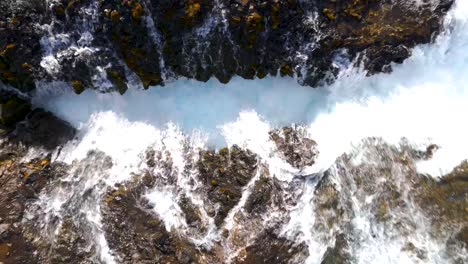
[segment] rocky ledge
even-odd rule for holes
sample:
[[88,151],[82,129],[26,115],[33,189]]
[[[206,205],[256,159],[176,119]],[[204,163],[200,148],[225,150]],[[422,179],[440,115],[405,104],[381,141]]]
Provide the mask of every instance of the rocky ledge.
[[268,75],[295,76],[302,85],[316,86],[333,80],[341,67],[352,63],[363,67],[369,74],[391,71],[391,62],[400,63],[410,55],[412,46],[430,42],[440,30],[444,16],[454,0],[421,1],[391,0],[267,0],[100,0],[32,0],[28,1],[4,0],[0,4],[0,81],[24,91],[35,89],[38,81],[63,81],[80,93],[87,88],[125,92],[129,80],[135,80],[146,88],[184,77],[205,81],[213,77],[226,84],[234,75],[248,79],[263,78]]
[[[464,263],[465,257],[459,253],[467,250],[468,162],[463,162],[450,173],[438,179],[416,172],[416,162],[430,159],[437,146],[431,145],[424,151],[416,150],[404,142],[397,146],[389,145],[379,139],[367,138],[355,152],[338,157],[334,166],[323,174],[295,177],[289,181],[280,179],[269,169],[269,165],[252,151],[235,146],[217,150],[193,149],[188,145],[184,150],[184,168],[176,166],[169,150],[149,148],[141,157],[144,167],[134,173],[123,182],[108,186],[104,181],[106,170],[115,165],[110,157],[99,151],[90,151],[85,158],[67,164],[54,160],[51,154],[75,138],[76,131],[65,122],[40,109],[31,109],[27,102],[8,93],[1,95],[4,104],[23,104],[20,113],[7,115],[9,122],[2,124],[0,159],[0,263],[102,263],[103,246],[99,236],[106,241],[110,256],[119,263],[303,263],[311,253],[301,232],[284,234],[283,229],[294,219],[292,212],[304,202],[313,204],[312,210],[300,217],[315,219],[309,228],[314,235],[313,239],[324,246],[320,263],[354,263],[368,236],[372,236],[371,241],[399,241],[399,250],[418,261],[430,262],[432,255],[441,253],[425,246],[426,240],[437,241],[449,263]],[[313,165],[318,154],[315,143],[298,127],[286,128],[271,131],[270,136],[276,147],[271,155],[277,155],[296,169]],[[357,214],[363,215],[374,227],[370,233],[364,233],[354,223]],[[56,195],[65,198],[58,215],[52,215],[47,202]],[[101,224],[98,228],[88,216],[94,212],[98,213]],[[165,196],[170,196],[170,209],[166,208]],[[414,232],[423,237],[424,243],[413,237]],[[27,157],[33,150],[38,151],[32,159]],[[158,199],[150,198],[156,192]],[[421,220],[425,226],[421,229]]]

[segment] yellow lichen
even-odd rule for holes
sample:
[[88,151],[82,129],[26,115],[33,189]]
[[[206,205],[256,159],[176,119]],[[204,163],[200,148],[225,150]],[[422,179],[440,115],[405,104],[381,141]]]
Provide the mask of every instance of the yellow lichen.
[[120,14],[117,10],[113,10],[112,12],[111,10],[110,17],[111,19],[114,23],[119,21],[120,19]]
[[251,13],[247,18],[247,22],[250,24],[253,24],[254,25],[259,23],[262,22],[263,18],[259,13],[255,12]]
[[198,2],[190,2],[192,3],[188,3],[186,7],[186,17],[190,19],[192,19],[197,16],[200,12],[201,8],[201,4]]
[[272,3],[271,9],[271,13],[272,29],[276,29],[278,28],[280,24],[279,13],[280,8],[280,4],[278,2],[273,4]]
[[293,71],[291,67],[292,66],[290,66],[286,64],[282,66],[281,66],[280,70],[280,74],[282,77],[287,76],[291,76],[293,75]]
[[20,66],[24,69],[27,70],[31,70],[32,68],[32,66],[31,65],[27,63],[24,63]]
[[134,21],[139,22],[144,13],[143,6],[139,3],[137,2],[133,8],[132,11],[132,17]]
[[335,14],[332,10],[328,8],[324,8],[322,12],[329,20],[334,20],[336,19],[336,15]]
[[81,94],[85,89],[85,88],[82,82],[78,80],[75,80],[71,82],[71,85],[74,90],[76,94]]
[[238,24],[241,22],[241,18],[236,16],[234,17],[232,17],[231,20],[233,23]]
[[7,45],[6,45],[4,49],[0,52],[0,55],[4,56],[8,54],[8,53],[12,51],[16,48],[16,44],[12,43]]
[[16,76],[13,72],[9,71],[5,71],[7,72],[3,72],[2,75],[2,79],[5,80],[10,81],[14,81],[16,80]]

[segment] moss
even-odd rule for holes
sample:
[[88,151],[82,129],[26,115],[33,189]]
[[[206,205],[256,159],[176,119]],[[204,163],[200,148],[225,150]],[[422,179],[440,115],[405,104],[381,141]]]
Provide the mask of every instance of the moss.
[[111,11],[110,15],[111,21],[115,23],[119,21],[120,19],[120,13],[116,10],[112,10],[114,11]]
[[85,90],[85,86],[84,85],[81,81],[77,80],[73,80],[71,83],[71,85],[74,90],[76,94],[80,94]]
[[23,63],[22,65],[21,63],[21,68],[25,70],[31,70],[32,69],[32,65],[31,65],[28,63]]
[[459,224],[468,222],[468,201],[466,193],[468,189],[468,162],[466,160],[458,166],[449,174],[443,177],[438,181],[431,178],[424,178],[418,188],[418,204],[431,216],[437,216],[436,223],[449,222]]
[[212,179],[214,180],[210,180],[212,181],[210,182],[213,187],[216,187],[217,185],[217,184],[216,180]]
[[79,1],[81,0],[72,0],[68,2],[66,9],[72,9],[76,7],[77,3],[81,2]]
[[0,260],[3,259],[7,258],[9,256],[10,250],[10,246],[6,243],[1,243],[0,246]]
[[332,12],[332,10],[328,8],[324,8],[322,11],[322,14],[326,16],[329,20],[334,20],[336,19],[336,15],[335,14],[333,10]]
[[247,17],[246,22],[247,20],[247,25],[249,30],[253,30],[258,32],[262,31],[263,27],[263,17],[257,12],[251,12]]
[[10,21],[11,25],[16,26],[18,26],[20,24],[20,20],[16,17],[12,17]]
[[201,8],[201,4],[198,2],[188,2],[185,9],[186,18],[190,20],[196,17],[200,14]]
[[227,156],[229,153],[229,149],[226,147],[223,148],[219,150],[219,154],[222,156]]
[[236,16],[231,18],[231,22],[235,24],[240,24],[240,23],[242,20],[240,17]]
[[292,66],[290,66],[286,64],[280,67],[280,74],[283,78],[285,76],[291,76],[292,78],[293,74],[293,71],[291,67]]
[[12,82],[17,80],[17,78],[15,74],[13,72],[9,71],[6,71],[2,73],[2,79],[5,80]]
[[276,29],[279,27],[280,23],[280,18],[279,13],[280,9],[280,5],[277,1],[277,3],[272,4],[271,9],[271,25],[272,29]]
[[59,17],[61,17],[65,16],[65,8],[61,5],[54,5],[52,11],[53,9],[54,14]]
[[117,91],[122,95],[127,91],[128,87],[126,83],[126,79],[117,71],[113,70],[108,70],[107,73],[109,79],[114,85]]
[[256,76],[260,79],[262,79],[266,77],[267,73],[263,68],[261,68],[257,70]]
[[4,56],[11,52],[12,51],[16,49],[16,44],[12,43],[11,44],[7,44],[4,49],[0,52],[0,55]]
[[136,72],[142,82],[143,85],[145,89],[147,89],[151,86],[156,86],[162,84],[162,79],[160,74],[153,73],[149,73],[142,70],[143,69],[138,69]]
[[389,207],[387,202],[385,201],[381,201],[377,209],[376,218],[377,216],[378,221],[385,221],[388,217]]
[[0,70],[6,70],[8,68],[8,64],[0,57]]
[[137,1],[132,9],[132,17],[135,22],[140,22],[141,18],[144,14],[143,6],[139,3]]
[[120,197],[122,197],[126,195],[126,191],[124,187],[123,186],[119,186],[118,188],[113,190],[105,196],[104,201],[107,204],[109,204],[115,200],[115,198]]
[[1,105],[1,110],[0,123],[6,126],[12,126],[18,122],[23,120],[26,116],[31,110],[31,107],[29,103],[21,99],[14,97],[8,101],[4,104]]

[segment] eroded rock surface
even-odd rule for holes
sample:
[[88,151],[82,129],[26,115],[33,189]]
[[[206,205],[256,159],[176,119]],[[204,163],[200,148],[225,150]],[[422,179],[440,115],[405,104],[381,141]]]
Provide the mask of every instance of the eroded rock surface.
[[79,94],[86,88],[94,88],[103,91],[116,90],[122,93],[126,91],[128,81],[137,78],[144,87],[163,84],[171,80],[183,77],[206,81],[213,76],[225,84],[235,75],[248,79],[263,78],[267,75],[296,76],[301,84],[315,86],[332,81],[341,67],[353,63],[363,66],[370,74],[391,71],[390,62],[400,63],[411,54],[411,48],[417,44],[430,42],[434,35],[441,31],[442,19],[454,0],[420,1],[416,4],[410,1],[398,0],[344,0],[340,1],[318,0],[307,1],[211,0],[106,0],[102,1],[90,0],[71,1],[67,0],[42,1],[38,0],[24,1],[4,0],[0,7],[0,81],[27,92],[35,87],[35,81],[47,81],[60,80],[66,82]]
[[306,133],[303,129],[295,127],[284,127],[284,128],[272,131],[269,133],[272,140],[276,145],[281,157],[294,167],[297,168],[302,168],[306,166],[312,166],[315,162],[315,160],[319,153],[317,148],[317,144],[314,140],[310,139]]

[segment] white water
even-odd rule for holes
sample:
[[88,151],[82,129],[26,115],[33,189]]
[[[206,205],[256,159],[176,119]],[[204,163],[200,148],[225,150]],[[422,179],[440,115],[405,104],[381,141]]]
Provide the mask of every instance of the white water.
[[[468,44],[468,5],[463,1],[457,1],[455,9],[451,11],[447,19],[447,27],[451,32],[439,37],[435,44],[420,46],[414,49],[413,56],[400,65],[394,65],[394,73],[365,77],[365,73],[353,68],[343,70],[337,82],[330,86],[313,89],[300,86],[292,79],[268,78],[264,80],[249,81],[236,78],[225,86],[214,80],[204,83],[187,80],[176,81],[164,87],[154,87],[147,91],[132,89],[123,96],[115,94],[100,94],[93,91],[87,91],[79,97],[67,90],[51,98],[45,90],[36,99],[37,104],[45,107],[84,131],[93,123],[103,127],[112,126],[113,135],[96,141],[96,148],[106,148],[117,140],[126,147],[113,146],[108,155],[118,151],[114,148],[133,148],[137,153],[146,143],[136,143],[148,139],[151,128],[155,131],[173,121],[182,131],[189,134],[196,129],[208,135],[210,144],[219,147],[225,144],[238,144],[254,148],[261,147],[269,139],[265,134],[270,128],[296,123],[309,124],[309,131],[320,147],[320,169],[327,169],[338,155],[347,151],[352,143],[358,143],[362,138],[376,136],[394,143],[405,137],[418,144],[433,142],[442,146],[433,161],[421,165],[421,170],[436,175],[447,172],[462,159],[468,157],[468,137],[468,125],[463,121],[468,109],[468,55],[466,48]],[[143,126],[146,128],[127,131],[130,126]],[[229,132],[237,121],[238,127],[234,134]],[[255,120],[247,120],[253,116],[260,116]]]
[[[207,83],[185,80],[176,81],[164,87],[154,87],[147,91],[132,89],[122,96],[115,94],[102,94],[89,90],[77,97],[70,89],[58,90],[39,90],[34,102],[68,121],[79,130],[78,140],[64,149],[57,159],[69,162],[85,158],[88,151],[94,149],[101,150],[112,158],[114,165],[104,180],[109,185],[129,179],[131,173],[141,169],[141,155],[150,145],[163,146],[174,152],[180,151],[183,140],[190,141],[192,147],[223,146],[237,144],[256,153],[268,164],[273,175],[281,180],[290,181],[295,174],[309,174],[328,169],[341,154],[349,151],[365,137],[383,137],[387,142],[398,143],[403,136],[417,146],[423,148],[433,142],[441,147],[432,160],[419,163],[418,170],[437,176],[447,173],[462,160],[468,158],[468,125],[465,120],[468,109],[468,2],[459,0],[447,18],[446,26],[449,31],[437,39],[436,43],[417,47],[413,52],[413,56],[400,65],[395,65],[393,73],[365,77],[365,73],[353,68],[343,69],[339,79],[331,86],[314,89],[299,86],[293,79],[268,78],[263,80],[249,81],[235,78],[227,86],[212,80]],[[320,154],[316,165],[303,171],[294,169],[273,154],[274,146],[267,133],[273,128],[298,123],[305,125],[312,138],[318,142]],[[308,262],[317,263],[327,247],[317,242],[310,230],[313,223],[313,206],[310,195],[306,195],[291,215],[290,229],[298,229],[305,234],[311,255]],[[171,193],[156,191],[148,194],[149,200],[154,202],[168,229],[185,225],[179,218],[180,209],[171,199]],[[378,249],[386,246],[385,242],[372,240],[360,256],[361,263],[392,263],[411,260],[392,258],[400,247],[398,243],[384,251]],[[100,259],[111,262],[105,243],[101,241],[103,245]],[[181,157],[179,152],[175,157]]]

